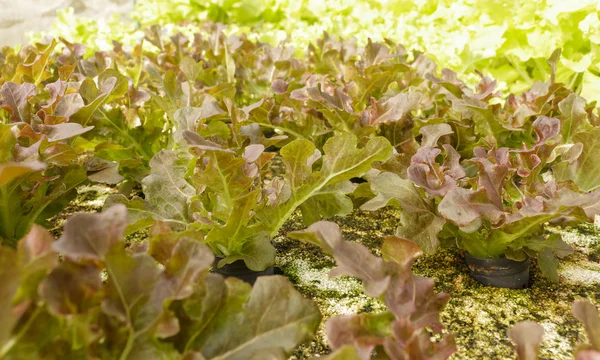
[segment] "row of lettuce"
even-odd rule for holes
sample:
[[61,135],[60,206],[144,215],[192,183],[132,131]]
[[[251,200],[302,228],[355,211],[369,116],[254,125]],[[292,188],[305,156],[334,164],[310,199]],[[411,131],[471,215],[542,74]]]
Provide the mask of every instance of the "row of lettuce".
[[[146,240],[127,247],[123,237],[128,224],[128,214],[125,205],[115,205],[98,214],[75,214],[66,222],[63,234],[57,241],[41,226],[35,224],[15,249],[0,247],[0,356],[4,359],[181,359],[190,360],[221,359],[284,360],[295,347],[312,340],[322,317],[315,302],[305,299],[285,277],[277,275],[259,277],[253,286],[241,280],[207,272],[216,258],[195,231],[175,232],[165,223],[157,223]],[[366,295],[382,300],[387,308],[384,312],[340,315],[327,319],[326,332],[331,354],[316,358],[332,360],[369,360],[374,351],[381,358],[400,360],[423,359],[447,359],[457,351],[454,336],[444,331],[439,315],[450,298],[447,293],[434,293],[434,280],[411,274],[411,265],[423,252],[414,242],[395,236],[386,236],[381,249],[382,258],[375,256],[363,245],[345,240],[339,227],[334,222],[318,221],[305,230],[288,233],[290,237],[320,246],[325,253],[334,257],[338,266],[329,272],[330,277],[352,276],[362,280]],[[596,359],[600,354],[600,314],[588,300],[578,300],[573,303],[573,313],[585,328],[590,343],[577,345],[574,356],[576,360]],[[510,328],[506,334],[515,344],[519,360],[535,360],[539,358],[544,328],[533,321],[523,321]],[[431,331],[440,339],[433,341]]]
[[582,90],[583,96],[590,100],[599,100],[600,87],[599,48],[600,41],[599,24],[600,8],[596,0],[581,0],[574,3],[544,0],[507,2],[503,0],[488,1],[484,3],[465,0],[426,0],[422,1],[394,0],[379,1],[367,0],[348,1],[314,0],[293,1],[285,0],[214,0],[208,1],[186,0],[137,0],[129,21],[116,17],[108,21],[76,17],[74,9],[62,10],[51,34],[65,37],[71,41],[86,43],[95,49],[107,50],[112,47],[110,40],[114,39],[129,44],[136,44],[144,35],[142,29],[156,24],[168,26],[174,34],[180,31],[188,35],[198,31],[197,23],[209,20],[230,25],[229,33],[251,33],[253,39],[275,45],[284,40],[296,47],[298,56],[316,38],[325,33],[346,38],[355,37],[360,45],[364,45],[369,37],[377,41],[383,41],[384,37],[400,42],[408,48],[426,52],[441,66],[450,68],[463,75],[470,85],[477,82],[477,76],[470,76],[476,68],[500,81],[499,86],[512,92],[526,91],[534,80],[546,80],[549,74],[544,62],[555,48],[563,48],[564,55],[559,64],[557,76],[560,81]]
[[[492,79],[482,75],[476,88],[467,87],[452,70],[442,69],[421,53],[411,60],[404,47],[389,41],[358,47],[354,41],[341,41],[325,36],[309,46],[307,58],[296,58],[291,47],[271,46],[224,33],[221,25],[206,24],[202,34],[165,36],[157,25],[146,30],[146,40],[158,50],[148,52],[141,43],[131,49],[115,41],[112,49],[87,56],[84,46],[61,40],[14,49],[5,48],[0,55],[0,228],[4,311],[0,354],[12,359],[33,352],[42,354],[68,350],[73,357],[134,358],[157,353],[178,357],[230,359],[272,356],[276,359],[311,337],[319,320],[318,311],[279,276],[261,280],[253,287],[205,273],[216,255],[221,265],[242,259],[251,270],[261,270],[275,263],[275,250],[269,241],[297,210],[319,236],[291,235],[321,244],[341,265],[334,273],[363,278],[367,295],[385,298],[390,313],[341,317],[328,326],[331,346],[366,358],[374,347],[382,346],[389,356],[438,352],[443,359],[454,351],[453,339],[430,344],[425,327],[441,332],[438,315],[448,297],[433,294],[432,281],[409,274],[410,262],[420,252],[413,244],[432,254],[441,244],[458,246],[476,257],[538,258],[543,274],[557,281],[558,259],[573,251],[558,235],[544,232],[545,224],[568,225],[593,220],[600,212],[600,122],[594,105],[556,81],[555,71],[561,52],[555,51],[547,62],[549,78],[521,94],[503,97]],[[355,207],[373,211],[386,206],[399,206],[402,218],[395,236],[386,241],[385,260],[369,257],[367,249],[342,241],[333,224],[318,222],[324,218],[350,214]],[[108,197],[103,215],[74,215],[56,243],[34,223],[44,225],[74,198],[78,186],[91,181],[119,185],[119,193]],[[122,236],[150,227],[148,240],[125,248]],[[274,330],[289,329],[282,337],[271,337]],[[229,339],[234,329],[248,334]],[[141,183],[141,194],[131,189]],[[58,252],[67,260],[56,262]],[[102,273],[108,286],[100,286]]]

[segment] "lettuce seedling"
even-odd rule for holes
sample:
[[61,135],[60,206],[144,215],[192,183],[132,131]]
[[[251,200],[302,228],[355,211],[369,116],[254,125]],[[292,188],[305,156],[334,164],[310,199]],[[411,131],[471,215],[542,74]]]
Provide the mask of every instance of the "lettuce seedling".
[[309,140],[297,139],[280,148],[281,159],[285,167],[285,174],[267,179],[269,162],[275,154],[264,152],[264,144],[250,144],[238,150],[234,147],[228,148],[204,138],[196,132],[186,130],[184,135],[193,154],[163,150],[151,160],[151,174],[142,181],[145,199],[135,198],[128,200],[122,195],[110,195],[105,206],[120,202],[127,204],[132,215],[131,231],[149,226],[155,221],[160,220],[181,230],[193,228],[206,234],[204,241],[221,259],[220,265],[243,259],[251,270],[260,271],[274,263],[275,253],[270,240],[299,207],[306,223],[310,224],[323,218],[349,214],[352,209],[352,202],[348,195],[357,187],[348,180],[370,171],[373,162],[384,161],[391,157],[392,147],[386,139],[379,137],[372,138],[359,148],[357,137],[349,133],[333,136],[323,145],[323,154]]
[[414,275],[411,271],[412,262],[423,253],[414,242],[395,236],[387,236],[381,249],[383,258],[373,255],[361,244],[344,240],[340,228],[334,222],[320,221],[309,226],[306,230],[289,233],[290,237],[320,246],[324,252],[335,257],[337,267],[330,271],[329,276],[352,276],[362,280],[365,293],[369,296],[382,299],[387,307],[387,311],[375,314],[345,315],[335,316],[326,322],[326,331],[330,347],[335,351],[330,359],[369,359],[374,350],[393,359],[407,360],[412,359],[448,359],[456,350],[454,338],[452,334],[444,334],[441,341],[432,341],[428,329],[440,335],[444,327],[439,320],[440,313],[449,299],[449,294],[433,292],[434,283],[432,279]]
[[27,236],[19,242],[17,249],[0,248],[0,358],[15,359],[26,357],[56,357],[74,359],[106,358],[117,359],[155,358],[188,359],[245,359],[262,354],[278,354],[278,359],[298,345],[312,338],[320,321],[320,315],[316,304],[302,297],[283,276],[260,277],[253,287],[239,280],[207,273],[214,260],[213,254],[192,232],[184,233],[159,232],[148,241],[126,247],[122,237],[128,223],[126,206],[116,205],[99,214],[75,214],[66,222],[63,235],[56,242],[42,227],[34,226]]

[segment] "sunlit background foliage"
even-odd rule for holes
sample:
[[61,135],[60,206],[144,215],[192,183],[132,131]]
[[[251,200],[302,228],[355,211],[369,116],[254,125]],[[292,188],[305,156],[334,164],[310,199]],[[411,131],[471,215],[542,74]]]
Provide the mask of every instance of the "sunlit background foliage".
[[[494,0],[486,1],[464,0],[359,0],[348,1],[328,0],[137,0],[129,19],[114,17],[108,20],[97,20],[74,17],[72,8],[62,11],[49,34],[89,45],[88,51],[112,48],[111,40],[118,40],[130,45],[140,42],[144,35],[142,29],[155,24],[167,26],[168,31],[175,33],[180,31],[188,35],[198,31],[198,25],[203,19],[228,24],[227,33],[246,33],[249,37],[275,45],[284,40],[295,47],[298,54],[304,53],[308,44],[325,32],[335,37],[355,37],[361,46],[370,38],[377,42],[388,38],[412,50],[425,52],[442,67],[447,67],[463,74],[475,84],[479,78],[473,71],[478,70],[499,80],[501,88],[514,92],[524,91],[536,80],[547,80],[548,72],[545,62],[555,48],[563,48],[557,76],[558,81],[564,82],[590,100],[600,100],[600,68],[597,61],[600,57],[600,2],[596,0]],[[41,34],[32,37],[39,39]]]

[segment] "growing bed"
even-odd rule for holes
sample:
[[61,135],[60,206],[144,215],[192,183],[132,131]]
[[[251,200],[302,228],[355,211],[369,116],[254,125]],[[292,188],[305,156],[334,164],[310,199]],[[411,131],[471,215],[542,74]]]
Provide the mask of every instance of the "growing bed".
[[[305,53],[285,42],[270,45],[256,40],[261,25],[267,40],[295,25],[314,32],[314,14],[301,6],[301,20],[287,23],[283,3],[267,7],[249,2],[205,5],[180,0],[165,16],[167,24],[142,0],[136,8],[149,17],[120,28],[114,23],[94,34],[99,23],[81,20],[71,38],[89,42],[90,47],[63,38],[47,39],[18,49],[2,48],[0,59],[0,359],[96,359],[271,360],[325,358],[330,360],[545,359],[600,359],[600,121],[594,88],[597,66],[583,61],[595,57],[598,8],[588,4],[569,12],[552,6],[536,16],[545,33],[554,13],[564,29],[552,34],[553,45],[569,33],[574,37],[543,57],[539,48],[519,52],[521,45],[494,43],[496,55],[474,48],[453,55],[467,63],[456,73],[457,60],[407,49],[391,39],[321,37],[298,40]],[[527,26],[499,21],[514,8],[494,15],[492,5],[476,9],[490,19],[476,24],[493,39],[499,30],[515,41]],[[398,18],[419,29],[462,6],[414,5]],[[345,23],[327,25],[338,34],[364,31],[364,19],[347,22],[358,14],[344,9]],[[385,8],[368,2],[362,5],[381,15]],[[57,28],[69,33],[66,12]],[[422,39],[411,39],[410,46],[423,49]],[[451,26],[447,30],[456,36],[462,29]],[[414,11],[428,15],[417,20]]]
[[[450,359],[507,359],[515,357],[513,346],[505,335],[506,330],[519,321],[533,319],[541,323],[546,333],[540,356],[545,359],[569,359],[576,344],[586,342],[587,338],[581,326],[571,315],[571,303],[578,298],[589,298],[599,302],[600,290],[600,228],[588,225],[564,230],[564,236],[578,251],[563,262],[561,269],[561,281],[558,285],[547,280],[535,269],[532,278],[532,287],[521,290],[501,289],[482,286],[470,277],[461,252],[457,250],[442,250],[436,254],[419,259],[413,268],[416,274],[433,278],[436,284],[436,291],[450,293],[451,299],[441,316],[448,332],[455,334],[459,351]],[[323,320],[335,315],[380,311],[384,309],[382,303],[364,295],[360,281],[350,278],[329,278],[327,274],[336,263],[332,258],[324,256],[317,247],[286,238],[285,232],[304,228],[301,220],[297,217],[288,222],[275,240],[278,253],[276,264],[303,295],[316,301],[323,316]],[[365,245],[374,253],[379,253],[382,236],[393,232],[399,220],[398,212],[390,209],[373,212],[357,211],[347,217],[334,219],[341,226],[347,238]],[[100,211],[107,195],[114,192],[113,188],[101,186],[79,188],[79,196],[59,215],[52,221],[55,227],[52,232],[57,238],[61,233],[61,227],[68,216],[77,212],[93,212]],[[316,355],[330,352],[326,341],[323,321],[314,340],[295,349],[289,359],[311,359]],[[130,241],[144,240],[145,233],[133,235]]]

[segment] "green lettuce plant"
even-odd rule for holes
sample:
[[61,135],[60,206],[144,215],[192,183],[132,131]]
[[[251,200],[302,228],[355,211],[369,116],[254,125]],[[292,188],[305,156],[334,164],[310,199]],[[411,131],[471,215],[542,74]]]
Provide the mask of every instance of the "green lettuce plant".
[[253,359],[266,358],[281,359],[296,346],[312,338],[320,319],[319,311],[313,302],[302,297],[283,276],[260,277],[253,287],[239,280],[207,273],[215,258],[211,252],[193,233],[181,234],[159,231],[147,241],[126,247],[122,236],[128,223],[126,207],[117,205],[99,214],[75,214],[67,221],[62,237],[55,241],[43,228],[36,226],[20,241],[17,249],[0,248],[0,293],[2,297],[0,309],[0,355],[3,359],[42,358],[98,359],[105,358],[121,359],[156,358],[183,359]]
[[326,359],[370,359],[374,349],[378,358],[384,357],[398,360],[421,359],[448,359],[456,350],[453,334],[444,334],[440,341],[432,341],[428,329],[437,334],[442,333],[443,326],[438,316],[449,299],[449,294],[433,292],[434,283],[432,279],[414,275],[411,271],[412,262],[423,253],[414,242],[395,236],[386,236],[381,250],[383,259],[371,254],[363,245],[344,240],[340,229],[334,222],[320,221],[309,226],[306,230],[289,233],[290,237],[320,246],[325,253],[334,256],[337,266],[329,272],[329,276],[352,276],[362,280],[365,293],[369,296],[382,299],[387,307],[387,311],[376,313],[344,315],[335,316],[327,321],[326,328],[328,342],[334,353]]
[[323,154],[309,140],[297,139],[280,148],[281,159],[285,167],[285,173],[267,180],[264,173],[269,170],[269,161],[274,154],[264,152],[265,145],[260,143],[228,148],[203,137],[197,132],[186,130],[183,135],[188,141],[191,153],[162,150],[150,162],[151,172],[142,182],[145,199],[137,197],[129,199],[122,195],[110,195],[105,206],[117,203],[125,203],[130,210],[131,216],[130,232],[146,227],[159,220],[181,230],[193,228],[206,234],[205,242],[219,256],[225,258],[220,261],[221,265],[242,259],[250,269],[257,271],[263,270],[274,263],[275,252],[269,241],[298,208],[305,221],[308,225],[325,217],[350,214],[353,203],[348,196],[357,187],[348,180],[368,172],[374,162],[385,161],[391,156],[392,148],[386,139],[379,137],[372,138],[360,147],[355,136],[349,133],[333,136],[323,145]]
[[508,6],[499,0],[482,3],[474,3],[464,0],[429,0],[416,3],[404,1],[382,2],[367,0],[349,1],[342,4],[331,0],[317,2],[268,0],[215,1],[208,4],[199,1],[139,0],[130,16],[134,21],[112,19],[108,21],[76,18],[72,10],[62,10],[51,33],[107,51],[113,45],[105,39],[114,39],[132,46],[138,43],[144,36],[143,28],[158,24],[167,26],[172,34],[183,31],[187,36],[197,31],[199,23],[209,21],[229,24],[228,33],[247,34],[254,39],[274,45],[286,39],[301,53],[325,31],[333,36],[348,38],[355,37],[360,46],[365,45],[370,37],[379,42],[386,38],[404,44],[408,49],[426,52],[442,67],[451,69],[468,77],[470,84],[478,81],[473,70],[478,70],[499,80],[501,87],[515,93],[527,90],[533,81],[546,79],[548,73],[543,62],[555,48],[563,48],[565,56],[559,65],[557,77],[571,88],[579,90],[590,100],[598,100],[598,71],[597,62],[600,37],[597,29],[600,22],[598,4],[592,0],[581,1],[567,6],[562,2],[534,1],[520,0]]

